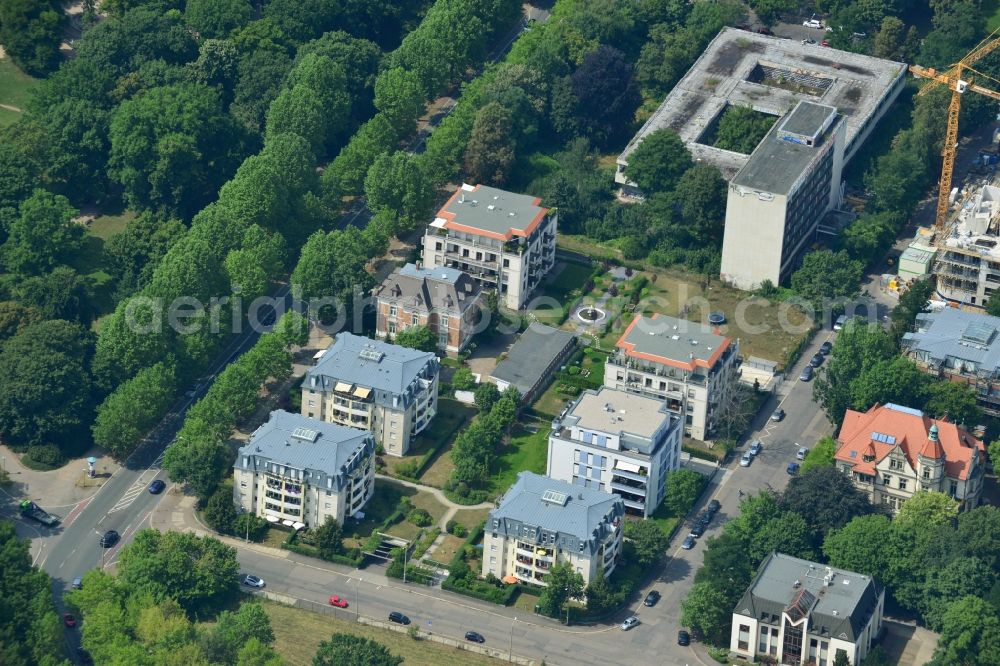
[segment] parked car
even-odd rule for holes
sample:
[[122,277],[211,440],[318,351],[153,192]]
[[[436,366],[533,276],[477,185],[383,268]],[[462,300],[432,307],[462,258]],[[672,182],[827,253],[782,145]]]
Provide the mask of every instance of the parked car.
[[800,468],[799,463],[791,462],[793,463],[789,463],[786,470],[789,475],[794,475],[798,473]]
[[817,43],[815,39],[805,39],[801,40],[801,44],[804,45],[814,45]]
[[699,516],[698,522],[702,525],[706,527],[711,523],[713,517],[713,513],[707,510],[702,512]]
[[832,343],[828,340],[829,341],[824,341],[819,349],[819,353],[824,355],[828,355],[832,350]]
[[803,21],[802,26],[815,29],[823,29],[823,24],[820,20],[813,18]]
[[678,631],[677,641],[678,645],[683,646],[688,646],[690,643],[690,634],[684,630]]
[[341,608],[348,608],[348,602],[343,598],[337,595],[331,595],[329,598],[329,604],[336,607]]
[[159,494],[164,490],[166,486],[165,482],[159,479],[155,479],[149,486],[149,494]]
[[838,331],[842,330],[847,320],[846,315],[840,315],[835,321],[833,325],[833,330]]
[[640,624],[640,620],[635,616],[630,616],[623,621],[620,628],[624,631],[627,631],[631,629]]
[[109,548],[115,545],[120,540],[120,536],[118,532],[114,530],[108,530],[101,536],[100,543],[101,548]]
[[78,577],[73,578],[72,585],[72,589],[82,589],[82,577]]
[[661,597],[661,594],[656,590],[651,590],[646,596],[643,602],[645,606],[650,607],[654,607]]
[[747,451],[741,456],[740,460],[739,465],[743,467],[749,467],[753,459],[753,455]]
[[817,368],[821,366],[825,360],[825,356],[817,352],[810,360],[809,365],[813,367],[813,368]]
[[822,47],[829,47],[830,45],[829,41],[824,39],[824,40],[821,41],[820,44]]
[[800,447],[795,455],[798,460],[804,460],[809,450],[805,447]]
[[748,451],[752,456],[758,456],[762,451],[762,442],[759,440],[754,440],[751,445]]
[[779,422],[783,420],[786,414],[782,408],[777,408],[772,414],[770,418],[772,421]]
[[808,365],[801,371],[799,379],[804,382],[810,381],[813,377],[813,366]]
[[260,577],[250,574],[246,574],[241,577],[240,582],[245,585],[250,587],[259,588],[265,588],[265,582]]
[[693,548],[696,542],[695,538],[689,535],[685,539],[682,544],[682,549],[689,550]]
[[689,535],[693,537],[697,538],[703,535],[705,530],[705,526],[700,523],[696,523],[691,529]]
[[407,616],[397,611],[393,611],[388,614],[388,619],[392,622],[404,625],[409,625],[411,621]]
[[720,510],[721,506],[720,502],[716,499],[712,499],[707,505],[706,509],[714,514]]
[[77,621],[73,614],[69,613],[65,613],[63,616],[63,620],[66,627],[74,628],[77,624]]
[[474,631],[467,631],[465,634],[465,639],[468,641],[478,643],[480,644],[485,643],[485,637],[479,633]]

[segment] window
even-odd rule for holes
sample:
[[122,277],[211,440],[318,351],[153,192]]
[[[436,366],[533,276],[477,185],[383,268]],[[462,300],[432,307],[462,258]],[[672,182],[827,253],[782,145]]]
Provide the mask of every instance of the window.
[[738,649],[744,651],[749,651],[749,633],[750,629],[748,625],[744,625],[740,624],[738,630]]
[[446,329],[449,327],[450,321],[450,317],[447,315],[441,315],[439,319],[439,326],[440,326]]
[[240,484],[240,486],[244,488],[248,486],[247,485],[246,481],[241,481]]
[[332,508],[331,507],[331,503],[327,502],[325,504],[325,508],[328,509]]
[[490,564],[492,565],[497,563],[497,559],[495,556],[491,556],[490,559]]
[[899,484],[898,486],[900,490],[906,490],[907,488],[907,480],[902,478],[899,479]]
[[390,439],[395,440],[397,437],[397,433],[393,432],[391,433],[390,434]]
[[388,333],[391,334],[395,334],[397,330],[396,325],[394,322],[389,322],[388,325]]
[[395,305],[391,305],[389,309],[389,315],[395,317],[397,314],[397,306]]
[[760,630],[760,635],[758,649],[758,653],[766,653],[768,648],[768,641],[769,631],[767,627],[761,625]]
[[890,459],[890,469],[894,470],[898,470],[903,469],[902,461],[898,460]]
[[314,414],[313,412],[309,412],[308,415],[310,418],[314,418]]
[[882,483],[886,486],[890,486],[892,477],[888,474],[883,474],[882,479]]
[[315,400],[310,399],[309,401],[308,399],[308,406],[310,407],[314,407],[315,405]]
[[412,325],[418,325],[419,321],[419,318],[417,314],[413,314],[411,318]]
[[953,499],[957,494],[958,485],[956,481],[951,481],[949,488],[949,494]]

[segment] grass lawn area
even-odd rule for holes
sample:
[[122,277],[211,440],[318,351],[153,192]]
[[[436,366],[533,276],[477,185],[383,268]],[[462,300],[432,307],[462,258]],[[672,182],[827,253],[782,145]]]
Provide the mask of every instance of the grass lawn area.
[[448,534],[444,539],[440,545],[434,550],[430,552],[429,556],[433,559],[444,564],[449,564],[459,550],[463,545],[465,540],[461,538]]
[[493,495],[500,495],[515,482],[518,472],[529,471],[544,475],[546,467],[549,424],[537,420],[529,424],[538,431],[532,432],[522,425],[516,426],[509,443],[503,450],[498,461],[498,471],[492,476],[490,491]]
[[480,523],[486,520],[490,510],[488,509],[462,509],[457,511],[453,519],[470,530]]
[[439,453],[435,460],[427,470],[421,475],[420,480],[422,484],[434,487],[441,488],[451,475],[454,466],[450,454],[451,446],[449,445]]
[[534,613],[535,606],[539,603],[540,595],[531,594],[522,590],[516,596],[512,607],[523,610],[528,613]]
[[88,227],[89,234],[105,241],[122,232],[130,221],[136,217],[136,213],[126,210],[117,214],[106,214],[95,218]]
[[[0,60],[0,104],[16,107],[23,110],[29,101],[32,89],[38,85],[40,81],[22,72],[10,59],[6,57]],[[12,116],[11,123],[21,115],[14,110],[4,110]]]
[[[560,413],[569,401],[575,399],[575,396],[564,393],[559,390],[563,383],[560,379],[563,373],[558,373],[547,389],[535,402],[532,407],[537,413],[553,417]],[[581,363],[582,372],[590,373],[585,377],[595,389],[603,384],[604,378],[604,368],[607,356],[595,350],[588,354],[584,354]]]
[[669,535],[675,527],[680,522],[680,518],[673,516],[671,512],[667,509],[665,505],[661,504],[649,519],[657,523],[664,532]]
[[275,637],[275,649],[287,663],[293,666],[309,666],[320,642],[329,639],[333,633],[345,633],[374,640],[386,646],[392,654],[402,657],[408,666],[437,666],[441,664],[463,664],[487,666],[496,662],[485,656],[445,646],[436,642],[424,640],[414,640],[406,634],[368,626],[337,617],[264,601],[264,607],[270,619]]
[[385,531],[389,534],[411,542],[416,540],[421,532],[421,528],[406,520],[404,520],[391,526]]
[[268,528],[267,532],[261,544],[265,546],[280,549],[282,544],[289,536],[290,532],[277,529],[272,526]]
[[432,493],[422,490],[415,495],[410,497],[411,502],[415,508],[423,508],[431,515],[436,524],[447,512],[447,507],[442,504]]
[[556,276],[543,283],[539,295],[556,301],[561,309],[554,309],[550,303],[541,307],[529,310],[539,322],[556,325],[562,314],[562,309],[573,297],[570,293],[581,288],[593,272],[593,268],[579,264],[567,262],[563,262],[562,268]]
[[548,388],[535,402],[532,407],[538,413],[554,417],[561,412],[566,405],[567,401],[572,400],[574,396],[569,396],[558,391],[559,382],[555,379]]
[[395,511],[403,497],[413,498],[418,492],[418,490],[395,483],[381,479],[375,479],[375,491],[372,498],[364,507],[365,519],[361,521],[349,520],[344,525],[344,535],[350,537],[356,534],[362,538],[367,537],[378,527]]
[[6,127],[16,122],[21,117],[21,113],[0,107],[0,128]]
[[[447,398],[440,398],[438,408],[438,412],[427,429],[417,436],[416,440],[406,456],[399,457],[393,456],[382,456],[389,475],[394,474],[397,467],[421,457],[433,449],[442,438],[452,439],[461,427],[479,411],[473,406],[466,405],[455,400]],[[421,480],[424,484],[440,487],[447,475],[437,483],[431,483],[425,479],[429,475],[426,471]],[[446,456],[446,452],[450,449],[451,442],[449,440],[437,455],[438,460]]]
[[570,235],[560,233],[557,237],[557,247],[573,252],[589,256],[598,260],[607,258],[621,260],[623,256],[620,250],[608,244],[600,243],[592,239],[582,235]]

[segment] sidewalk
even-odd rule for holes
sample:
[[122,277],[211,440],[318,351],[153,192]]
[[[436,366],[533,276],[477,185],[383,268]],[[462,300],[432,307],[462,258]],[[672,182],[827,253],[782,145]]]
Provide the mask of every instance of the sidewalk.
[[[49,471],[34,471],[21,464],[20,455],[6,446],[0,445],[0,465],[9,473],[11,484],[4,489],[11,497],[31,499],[47,509],[55,509],[58,514],[60,509],[68,510],[81,501],[90,497],[97,493],[105,481],[120,469],[120,464],[96,448],[89,451],[79,458],[72,459],[60,468]],[[87,465],[86,458],[92,455],[97,457],[96,470],[98,478],[92,479],[87,478]]]
[[375,474],[376,478],[384,481],[396,483],[411,488],[428,492],[434,495],[437,500],[447,508],[446,512],[438,522],[438,527],[444,532],[446,532],[446,524],[453,519],[458,510],[473,509],[494,509],[496,505],[492,502],[487,502],[471,505],[465,505],[454,502],[447,498],[443,492],[437,488],[380,474]]

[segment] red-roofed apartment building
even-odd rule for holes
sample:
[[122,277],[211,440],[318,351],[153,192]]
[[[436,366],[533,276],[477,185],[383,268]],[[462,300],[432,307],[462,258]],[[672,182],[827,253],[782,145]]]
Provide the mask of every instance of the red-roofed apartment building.
[[850,474],[856,486],[868,493],[873,503],[886,505],[894,512],[917,491],[926,490],[942,492],[958,500],[963,511],[977,506],[982,489],[986,456],[984,443],[950,421],[932,419],[919,410],[891,404],[876,405],[866,412],[847,411],[838,437],[835,464],[846,474]]
[[542,207],[538,198],[481,185],[471,186],[464,183],[440,210],[426,231],[423,242],[423,261],[426,268],[449,267],[466,272],[478,282],[484,290],[497,290],[502,304],[515,311],[522,308],[554,265],[558,214],[556,210]]
[[653,317],[636,316],[617,342],[615,352],[605,364],[604,386],[658,398],[665,402],[667,409],[681,418],[687,435],[700,440],[711,438],[719,417],[727,405],[733,387],[738,380],[739,341],[721,334],[717,328],[656,313]]

